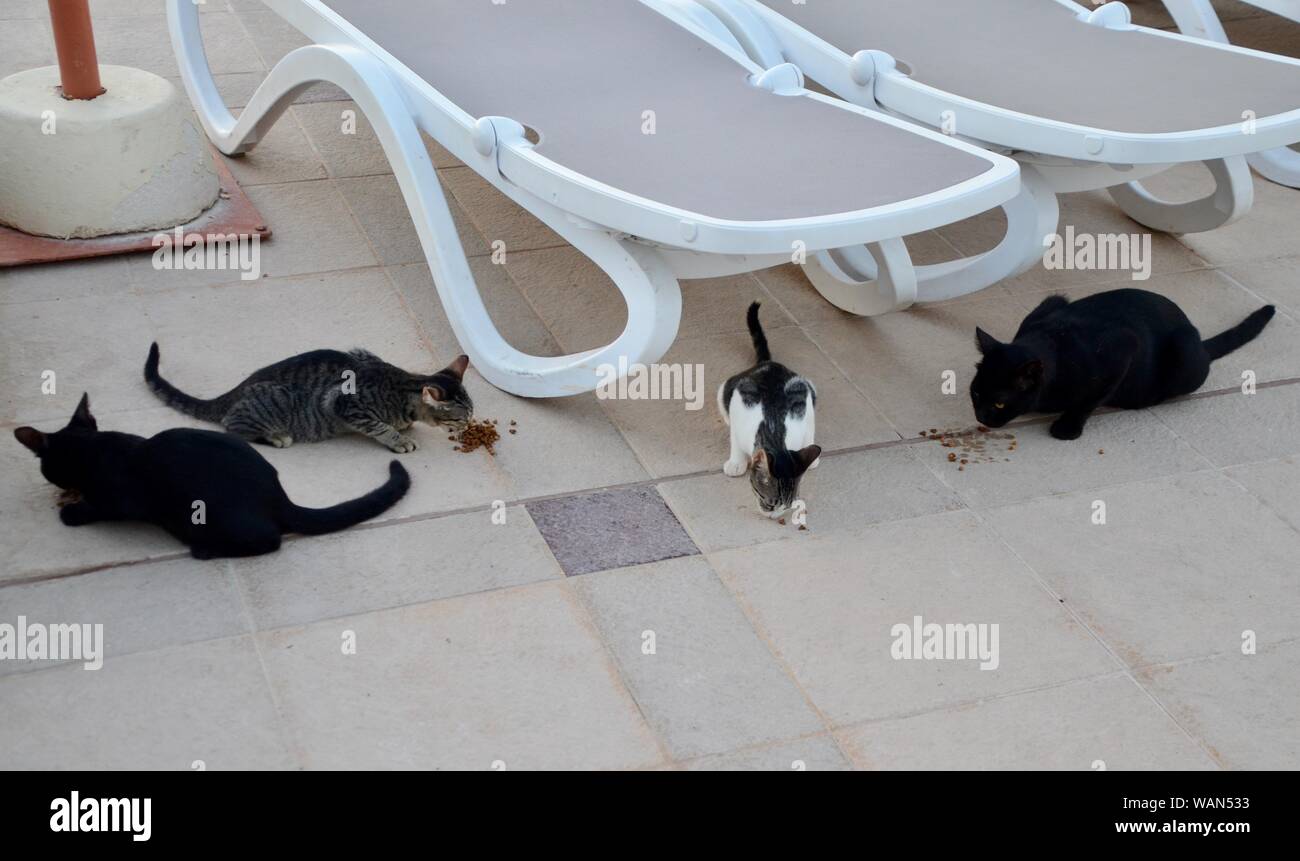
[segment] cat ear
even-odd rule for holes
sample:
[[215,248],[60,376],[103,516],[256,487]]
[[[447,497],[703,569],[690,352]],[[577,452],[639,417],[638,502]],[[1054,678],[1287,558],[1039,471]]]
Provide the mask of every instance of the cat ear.
[[1000,342],[981,328],[977,327],[976,332],[976,344],[977,348],[981,354],[985,354],[1001,346]]
[[425,386],[422,391],[422,401],[429,406],[439,406],[445,399],[445,394],[441,387],[435,386]]
[[822,453],[822,447],[815,445],[811,445],[801,450],[796,453],[796,461],[799,467],[799,473],[801,474],[809,469],[818,459]]
[[467,355],[461,355],[442,372],[450,375],[454,377],[458,380],[462,380],[465,372],[468,368],[469,364],[469,359]]
[[14,435],[18,441],[38,456],[42,456],[46,451],[48,444],[46,435],[31,427],[25,426],[15,429]]
[[770,464],[766,450],[759,446],[755,451],[751,461],[753,467],[756,471],[767,474],[770,470]]
[[1044,372],[1043,362],[1037,358],[1024,364],[1017,370],[1016,377],[1018,387],[1022,390],[1030,390],[1041,384]]
[[78,405],[70,421],[69,426],[90,430],[97,430],[97,421],[91,413],[89,404],[88,393],[83,393],[83,396]]

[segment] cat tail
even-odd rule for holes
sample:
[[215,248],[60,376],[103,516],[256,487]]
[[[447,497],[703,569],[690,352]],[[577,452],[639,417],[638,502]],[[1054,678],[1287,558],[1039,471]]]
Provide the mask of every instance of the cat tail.
[[767,340],[759,319],[760,302],[754,301],[748,309],[747,318],[748,327],[757,355],[758,364],[772,360],[771,354]]
[[390,477],[384,485],[356,499],[323,509],[314,509],[297,506],[286,499],[287,508],[282,515],[283,528],[287,531],[305,535],[319,535],[339,531],[378,516],[396,504],[407,492],[411,484],[408,472],[397,460],[390,462]]
[[205,421],[220,423],[227,412],[236,392],[232,392],[210,400],[196,398],[181,391],[160,376],[158,368],[160,357],[159,347],[156,342],[151,345],[144,369],[144,377],[149,387],[165,404],[186,414]]
[[1238,349],[1256,338],[1262,331],[1275,314],[1275,306],[1268,305],[1250,314],[1244,321],[1233,328],[1203,342],[1204,347],[1211,361],[1216,360]]

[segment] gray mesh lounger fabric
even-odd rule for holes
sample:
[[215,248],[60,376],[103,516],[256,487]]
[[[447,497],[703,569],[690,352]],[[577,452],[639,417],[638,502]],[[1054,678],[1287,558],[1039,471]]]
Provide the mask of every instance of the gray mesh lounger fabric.
[[[324,0],[325,4],[473,117],[504,115],[540,132],[539,153],[567,168],[626,192],[705,216],[742,221],[794,219],[867,209],[939,191],[991,170],[992,162],[907,131],[809,99],[778,96],[748,84],[746,70],[717,49],[634,0],[435,0]],[[655,111],[657,134],[642,134],[643,111]]]
[[1189,131],[1241,123],[1247,109],[1260,118],[1300,108],[1300,67],[1204,47],[1135,31],[1110,31],[1078,21],[1071,10],[1051,0],[810,0],[799,6],[788,0],[759,1],[850,55],[861,49],[881,49],[910,66],[915,80],[952,94],[1022,113],[1114,132],[1157,133]]

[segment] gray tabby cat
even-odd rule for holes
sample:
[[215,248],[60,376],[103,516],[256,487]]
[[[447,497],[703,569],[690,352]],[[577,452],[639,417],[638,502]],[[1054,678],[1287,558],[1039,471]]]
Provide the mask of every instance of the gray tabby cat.
[[258,370],[229,392],[209,400],[195,398],[177,389],[158,374],[160,351],[156,342],[151,346],[143,374],[152,391],[166,404],[196,418],[222,424],[227,431],[246,440],[284,448],[296,442],[314,442],[349,433],[366,435],[399,454],[416,450],[416,442],[403,433],[417,422],[461,426],[472,418],[473,404],[462,383],[469,359],[463,355],[434,376],[414,375],[387,363],[365,350],[342,351],[320,350],[301,354]]

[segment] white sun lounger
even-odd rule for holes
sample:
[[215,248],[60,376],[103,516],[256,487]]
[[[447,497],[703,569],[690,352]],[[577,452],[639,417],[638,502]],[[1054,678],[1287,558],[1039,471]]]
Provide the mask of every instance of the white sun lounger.
[[[1057,231],[1056,193],[1106,188],[1129,216],[1151,228],[1178,233],[1206,231],[1238,219],[1253,203],[1253,185],[1244,154],[1300,141],[1300,61],[1135,26],[1122,2],[1091,8],[1063,0],[698,0],[741,42],[752,59],[766,67],[792,62],[827,90],[852,103],[911,119],[1015,157],[1022,165],[1022,182],[1035,203],[1019,209],[1007,207],[1008,231],[1001,245],[985,255],[920,272],[922,293],[930,281],[947,282],[940,290],[963,292],[1024,271],[1042,258],[1044,237]],[[1203,199],[1178,204],[1156,199],[1139,182],[1178,163],[1204,161],[1218,183],[1214,192]],[[870,255],[859,248],[819,254],[804,268],[819,290],[852,283],[871,270]]]
[[[1218,16],[1209,0],[1164,0],[1165,5],[1182,32],[1186,35],[1226,44],[1229,39]],[[1276,183],[1300,189],[1300,152],[1288,147],[1279,147],[1246,156],[1249,165],[1266,178]],[[1300,23],[1300,0],[1243,0],[1249,4]]]
[[[525,396],[546,397],[582,393],[598,386],[601,368],[656,362],[676,337],[681,311],[678,277],[710,277],[764,268],[830,248],[866,243],[885,263],[875,284],[843,290],[838,302],[864,313],[904,306],[917,296],[915,274],[900,237],[956,221],[1002,204],[1019,192],[1017,163],[936,133],[805,90],[798,70],[790,65],[766,72],[748,60],[735,41],[698,27],[698,7],[661,0],[269,0],[266,4],[316,43],[290,52],[270,72],[237,121],[221,101],[207,65],[194,0],[167,0],[171,35],[186,89],[211,140],[225,154],[247,153],[305,88],[322,80],[340,86],[356,101],[376,130],[412,215],[451,327],[482,375],[497,387]],[[627,327],[613,343],[597,350],[561,357],[534,357],[515,350],[500,336],[481,300],[420,131],[427,134],[599,265],[620,289],[627,304]]]

